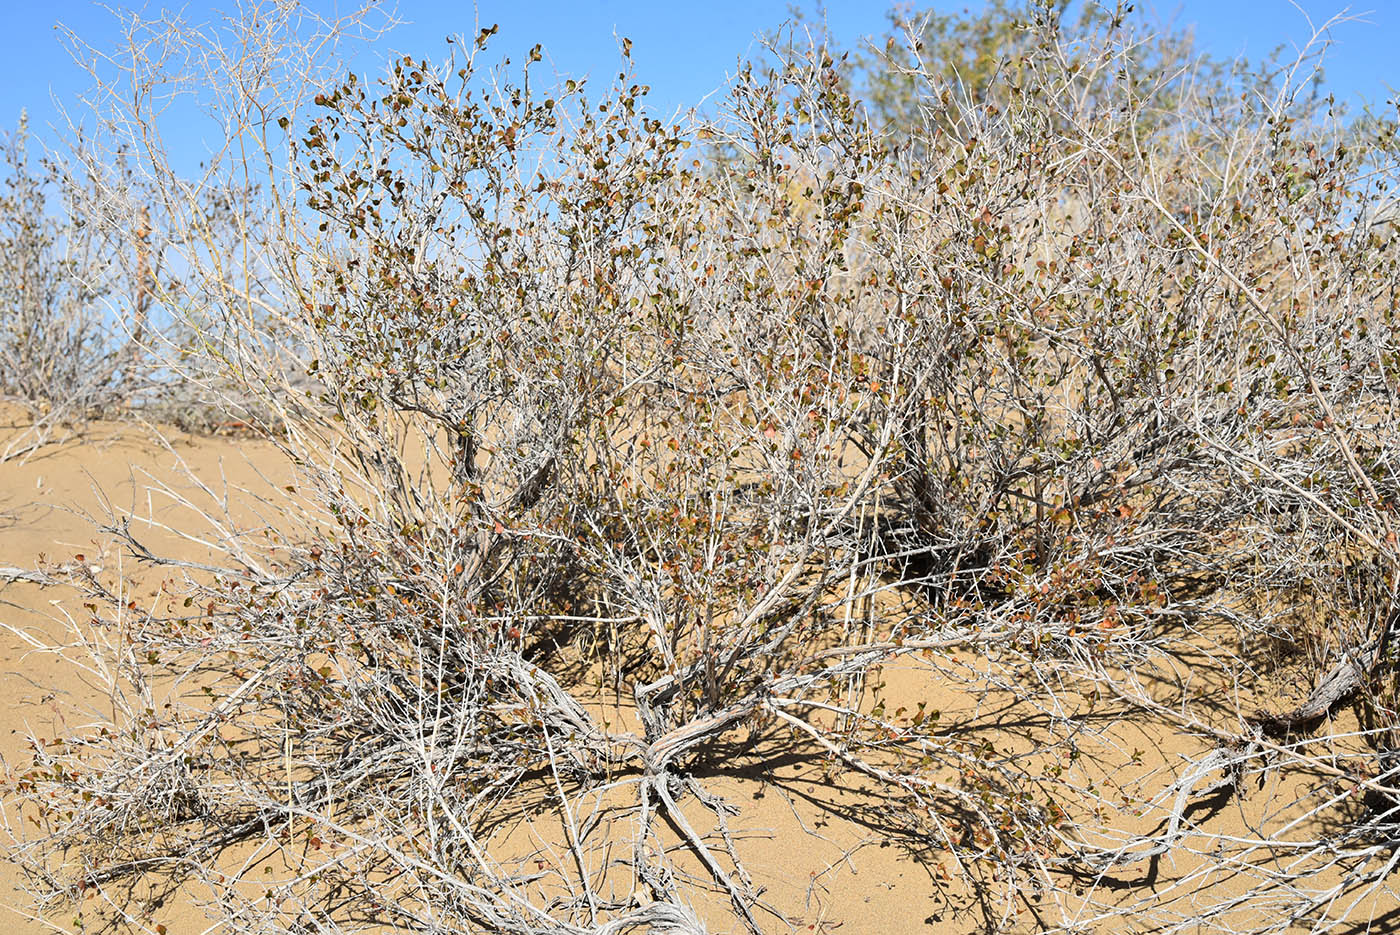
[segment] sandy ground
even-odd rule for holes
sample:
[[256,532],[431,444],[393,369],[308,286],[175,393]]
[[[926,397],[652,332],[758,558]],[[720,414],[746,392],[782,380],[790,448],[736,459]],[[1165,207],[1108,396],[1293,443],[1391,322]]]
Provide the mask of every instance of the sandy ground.
[[[281,465],[275,452],[241,438],[195,438],[172,432],[163,446],[147,428],[130,424],[95,425],[82,437],[42,448],[25,458],[0,462],[0,566],[31,568],[42,562],[82,561],[110,572],[132,572],[132,560],[119,552],[100,529],[113,510],[188,528],[200,528],[197,520],[153,488],[165,484],[198,503],[209,503],[209,493],[227,497],[244,523],[255,525],[257,498],[276,495],[272,479]],[[0,633],[0,704],[0,755],[7,767],[26,761],[28,736],[55,737],[66,729],[72,711],[102,704],[103,698],[84,682],[78,671],[7,630]],[[62,615],[79,611],[74,594],[61,587],[45,588],[23,581],[0,582],[0,621],[49,644],[63,639]],[[0,901],[7,911],[0,919],[0,932],[23,934],[55,931],[54,926],[22,916],[25,899],[18,891],[19,876],[11,864],[0,862]],[[173,907],[167,931],[183,933],[203,930],[201,922]],[[178,544],[171,535],[153,527],[140,532],[154,546]],[[9,413],[0,415],[0,437],[16,431],[22,420]],[[186,543],[178,546],[185,557],[197,558],[198,548]],[[209,490],[203,491],[189,479],[192,472]],[[51,920],[65,929],[71,920]]]
[[[759,919],[772,932],[985,932],[988,920],[964,887],[951,882],[949,855],[924,834],[898,835],[892,829],[917,827],[919,816],[902,814],[903,805],[877,795],[859,775],[830,769],[822,758],[793,745],[789,734],[771,732],[763,737],[735,738],[734,769],[707,778],[706,789],[741,808],[729,827],[747,855],[748,868],[775,912]],[[44,448],[25,459],[0,463],[0,566],[32,567],[43,561],[79,561],[112,569],[126,562],[98,529],[112,509],[187,528],[196,520],[151,488],[166,484],[197,502],[225,496],[249,525],[260,523],[258,498],[276,496],[282,464],[276,451],[245,439],[171,436],[166,447],[140,425],[98,425],[82,439]],[[64,713],[102,704],[104,700],[53,655],[36,652],[19,634],[0,632],[0,703],[5,713],[0,748],[6,766],[25,761],[28,736],[53,737],[65,730]],[[1144,776],[1161,786],[1202,748],[1171,723],[1119,722],[1108,733],[1117,739],[1073,767],[1126,790]],[[1004,751],[1029,744],[1034,730],[993,698],[971,696],[932,678],[929,669],[908,663],[884,671],[887,698],[912,705],[921,700],[941,710],[950,731],[975,720],[994,725],[988,734]],[[73,594],[17,581],[0,586],[0,621],[46,642],[62,638],[61,615],[73,611]],[[1172,855],[1151,867],[1130,867],[1112,881],[1127,902],[1152,901],[1192,866]],[[18,876],[9,863],[0,863],[0,899],[9,909],[0,931],[21,934],[71,930],[71,919],[38,920],[24,916]],[[1086,896],[1081,885],[1067,878],[1062,890],[1030,897],[1020,918],[1003,920],[1006,931],[1035,931],[1037,903],[1073,906]],[[210,930],[203,916],[176,897],[151,919],[172,935]],[[1200,819],[1216,830],[1247,827],[1252,806],[1246,801]],[[533,816],[523,805],[520,813],[503,816],[504,837],[532,833]],[[151,528],[152,545],[177,546],[196,559],[200,548]],[[1114,819],[1121,828],[1150,831],[1160,817],[1123,815]],[[1083,718],[1115,723],[1112,707],[1086,700]],[[1227,719],[1237,702],[1223,696],[1219,714]],[[696,824],[709,816],[692,800]],[[705,873],[698,863],[689,868],[699,882]],[[1125,750],[1141,751],[1131,762],[1121,754]],[[197,490],[189,475],[199,478],[208,489]],[[1163,672],[1162,686],[1176,682]]]

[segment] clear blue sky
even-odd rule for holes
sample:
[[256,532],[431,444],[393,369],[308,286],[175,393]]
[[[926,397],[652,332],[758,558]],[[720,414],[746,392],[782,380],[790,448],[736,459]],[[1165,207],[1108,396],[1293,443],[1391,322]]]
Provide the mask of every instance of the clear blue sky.
[[[493,48],[505,53],[522,51],[539,41],[560,73],[608,77],[618,62],[614,33],[631,38],[640,77],[654,86],[653,105],[668,111],[695,103],[721,85],[740,57],[751,50],[754,33],[774,27],[788,17],[786,0],[716,0],[706,3],[682,3],[664,0],[482,0],[398,0],[398,15],[409,22],[388,36],[385,47],[429,58],[442,52],[445,35],[472,32],[480,24],[500,23],[501,31]],[[99,46],[114,34],[112,15],[91,0],[3,0],[6,7],[0,38],[0,129],[12,127],[25,106],[37,131],[54,120],[50,94],[70,102],[85,81],[58,43],[53,24],[62,21]],[[1303,42],[1309,33],[1306,15],[1286,0],[1167,0],[1155,4],[1137,3],[1165,22],[1194,27],[1203,47],[1219,55],[1243,54],[1256,59],[1279,43]],[[1377,103],[1394,96],[1385,87],[1400,88],[1400,67],[1393,66],[1400,41],[1400,0],[1372,0],[1351,7],[1370,22],[1344,24],[1334,32],[1338,42],[1327,64],[1330,89],[1355,103],[1360,95]],[[847,44],[885,28],[884,1],[828,0],[827,19],[838,39]],[[168,6],[184,10],[187,19],[198,20],[206,10],[219,8],[222,0],[134,0],[149,11]],[[1297,0],[1317,24],[1345,7],[1343,0]],[[311,6],[332,10],[337,0],[308,0]],[[956,10],[969,4],[931,1],[942,10]],[[361,60],[360,71],[374,63]]]

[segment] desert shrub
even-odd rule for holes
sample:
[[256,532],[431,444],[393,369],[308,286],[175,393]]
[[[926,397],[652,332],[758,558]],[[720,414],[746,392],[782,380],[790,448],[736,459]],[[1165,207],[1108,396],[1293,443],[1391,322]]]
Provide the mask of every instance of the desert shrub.
[[[71,171],[71,164],[61,154],[50,154],[34,162],[26,118],[19,125],[3,142],[4,188],[0,196],[0,376],[0,394],[39,417],[36,432],[16,441],[33,444],[45,434],[44,425],[60,421],[80,422],[94,413],[119,405],[142,382],[142,330],[149,311],[149,292],[142,283],[149,274],[147,232],[136,223],[116,232],[84,219],[92,195],[90,181]],[[134,256],[124,270],[123,252]],[[4,454],[12,455],[18,450],[13,443]]]
[[[991,931],[1029,908],[1040,928],[1071,931],[1126,918],[1155,930],[1265,931],[1354,920],[1389,890],[1396,826],[1391,624],[1397,580],[1393,508],[1396,249],[1367,220],[1368,181],[1394,174],[1394,150],[1296,104],[1303,74],[1240,78],[1234,98],[1196,97],[1189,68],[1145,83],[1134,23],[1101,16],[1073,26],[1028,9],[1004,55],[1012,82],[992,101],[951,94],[948,76],[898,55],[887,66],[918,105],[897,135],[871,120],[844,60],[797,36],[739,73],[716,119],[693,125],[653,117],[626,53],[614,82],[541,87],[532,49],[518,67],[484,65],[493,30],[456,44],[441,63],[402,57],[378,80],[328,80],[306,53],[359,27],[274,4],[203,31],[171,31],[226,93],[227,122],[263,159],[245,257],[195,248],[160,298],[200,340],[182,345],[183,366],[227,380],[271,413],[294,480],[275,536],[224,530],[221,563],[193,565],[153,555],[127,522],[113,527],[139,557],[175,569],[158,601],[129,605],[116,584],[76,570],[93,616],[75,632],[106,677],[113,708],[80,735],[37,748],[11,795],[40,830],[12,851],[49,901],[99,893],[121,922],[137,923],[160,886],[199,884],[217,922],[257,931],[346,931],[377,922],[428,930],[576,932],[700,926],[692,908],[758,932],[773,927],[709,781],[741,737],[771,737],[874,781],[900,805],[888,828],[944,851]],[[950,729],[930,710],[889,710],[873,684],[893,660],[1027,712],[1024,734],[976,721]],[[1256,645],[1311,645],[1318,690],[1294,711],[1274,704]],[[1160,723],[1198,742],[1191,762],[1150,771],[1117,730],[1126,716]],[[176,229],[195,200],[152,148],[148,180]],[[1225,794],[1247,814],[1244,833],[1192,823],[1195,798]],[[1122,886],[1118,875],[1170,852],[1180,868],[1160,892]],[[498,836],[501,811],[530,805],[532,841]],[[1353,699],[1359,727],[1308,736],[1338,704]],[[708,885],[685,876],[675,842],[696,854]],[[134,55],[138,87],[167,66]],[[160,127],[140,106],[117,125]],[[1282,792],[1245,802],[1254,778]],[[1231,888],[1204,886],[1228,868]]]
[[[32,141],[25,119],[4,142],[5,186],[0,202],[0,240],[5,258],[0,274],[3,308],[0,314],[0,396],[26,410],[32,420],[29,430],[9,440],[0,459],[26,454],[97,416],[169,417],[191,429],[213,428],[248,415],[248,398],[237,392],[237,383],[198,363],[217,358],[222,329],[214,318],[190,322],[191,302],[182,310],[166,309],[161,300],[197,286],[180,278],[191,267],[185,254],[204,247],[207,257],[234,251],[229,235],[257,226],[233,208],[241,200],[208,184],[186,192],[201,210],[199,225],[152,214],[165,208],[136,172],[129,140],[88,141],[79,128],[69,126],[70,143],[48,149],[37,162],[30,152]],[[189,227],[173,239],[166,235],[173,226]],[[256,303],[264,298],[251,291],[244,300]],[[176,368],[161,367],[165,360],[176,360]]]

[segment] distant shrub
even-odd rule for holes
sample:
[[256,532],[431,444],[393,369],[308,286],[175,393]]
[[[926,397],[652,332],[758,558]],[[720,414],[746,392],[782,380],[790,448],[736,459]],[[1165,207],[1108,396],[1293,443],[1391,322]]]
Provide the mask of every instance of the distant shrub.
[[24,121],[0,146],[6,171],[0,191],[0,393],[41,415],[57,413],[65,420],[81,421],[97,411],[120,405],[141,379],[143,329],[149,310],[149,291],[138,279],[149,274],[149,267],[136,271],[135,292],[124,307],[121,292],[126,274],[120,254],[131,250],[139,267],[148,232],[129,228],[127,241],[85,218],[86,194],[56,155],[34,162],[30,154],[28,124]]

